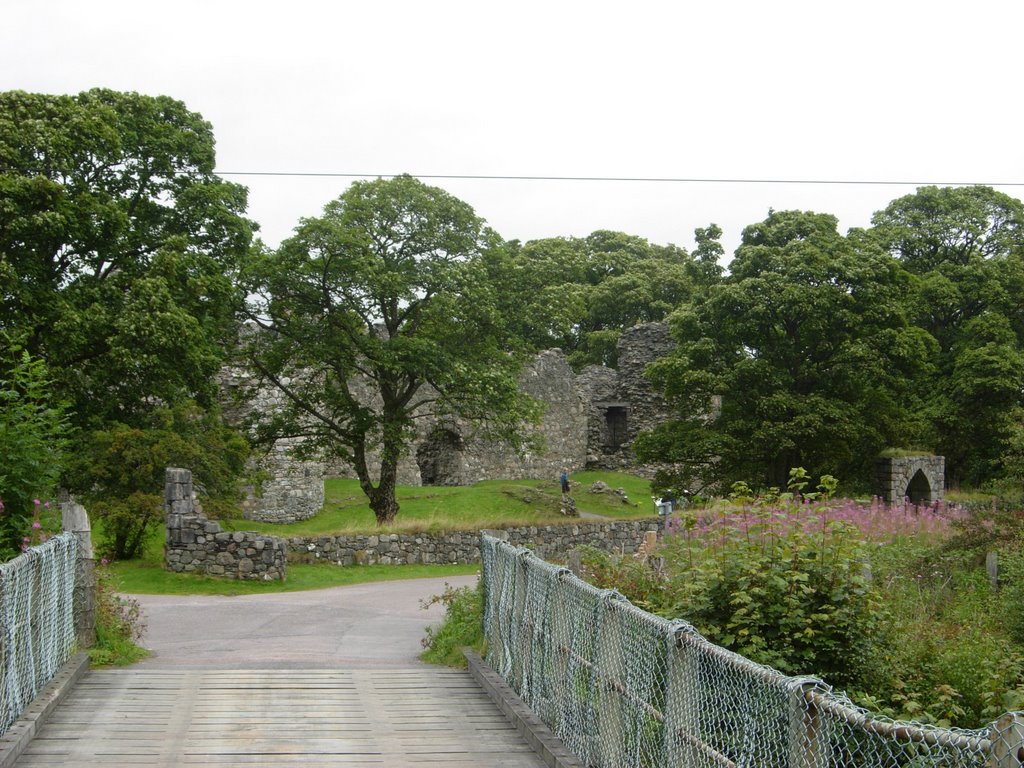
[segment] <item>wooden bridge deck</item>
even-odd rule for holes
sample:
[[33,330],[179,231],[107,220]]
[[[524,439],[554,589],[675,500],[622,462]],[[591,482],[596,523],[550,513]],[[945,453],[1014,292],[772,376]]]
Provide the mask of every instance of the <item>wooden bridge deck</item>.
[[51,766],[348,766],[406,766],[443,765],[506,768],[540,768],[543,763],[465,671],[420,667],[404,669],[358,669],[334,671],[301,669],[235,670],[137,669],[89,671],[49,719],[16,764],[20,768]]

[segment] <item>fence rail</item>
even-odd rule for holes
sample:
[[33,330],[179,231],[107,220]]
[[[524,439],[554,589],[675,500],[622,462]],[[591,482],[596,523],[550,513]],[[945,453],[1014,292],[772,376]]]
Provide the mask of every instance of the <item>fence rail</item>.
[[63,533],[0,566],[0,735],[5,732],[37,694],[69,659],[76,643],[74,612],[74,590],[78,541],[73,533]]
[[600,590],[578,579],[567,569],[544,562],[530,552],[483,535],[484,627],[490,664],[584,764],[596,768],[683,766],[805,768],[1018,768],[1024,759],[1024,718],[1013,712],[981,730],[948,729],[880,717],[860,708],[816,678],[789,677],[708,642],[687,622],[662,619],[639,609],[613,590]]

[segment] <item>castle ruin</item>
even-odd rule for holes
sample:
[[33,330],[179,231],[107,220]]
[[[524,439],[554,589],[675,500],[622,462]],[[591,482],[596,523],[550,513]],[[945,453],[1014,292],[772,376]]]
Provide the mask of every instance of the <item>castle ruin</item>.
[[[619,370],[592,365],[575,375],[561,349],[542,351],[524,369],[519,379],[524,392],[544,405],[540,423],[531,428],[543,446],[543,451],[517,454],[510,446],[475,435],[470,425],[448,415],[425,414],[419,421],[417,436],[399,466],[398,483],[413,485],[469,485],[485,479],[556,479],[562,466],[574,471],[590,468],[639,471],[631,446],[637,435],[665,418],[667,410],[662,398],[651,390],[643,374],[647,364],[671,351],[674,346],[666,323],[649,323],[625,330],[618,343]],[[243,514],[249,519],[285,522],[309,518],[323,507],[323,477],[328,476],[355,477],[351,467],[296,460],[292,455],[295,441],[279,440],[258,462],[265,478],[260,492],[250,491]],[[259,388],[246,410],[266,411],[280,404],[279,395],[269,388]],[[222,374],[223,389],[228,392],[252,385],[254,377],[237,368]],[[377,463],[370,454],[371,472]],[[236,420],[244,414],[236,409]]]

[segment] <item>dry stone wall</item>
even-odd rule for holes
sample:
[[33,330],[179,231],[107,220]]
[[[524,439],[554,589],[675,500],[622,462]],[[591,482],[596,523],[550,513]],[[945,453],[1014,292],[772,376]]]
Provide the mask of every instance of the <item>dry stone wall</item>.
[[285,580],[287,573],[287,549],[283,540],[250,532],[224,532],[218,522],[209,520],[195,508],[191,471],[184,469],[168,468],[166,472],[165,501],[165,518],[167,534],[165,552],[165,567],[172,572],[199,573],[245,580]]
[[[435,533],[352,535],[290,538],[287,542],[290,555],[295,559],[327,562],[343,565],[376,564],[394,565],[428,563],[480,563],[479,531]],[[662,530],[663,522],[659,517],[639,520],[579,522],[558,525],[517,527],[485,532],[517,546],[529,547],[542,557],[562,557],[578,546],[589,545],[609,552],[631,554],[637,551],[647,532]]]

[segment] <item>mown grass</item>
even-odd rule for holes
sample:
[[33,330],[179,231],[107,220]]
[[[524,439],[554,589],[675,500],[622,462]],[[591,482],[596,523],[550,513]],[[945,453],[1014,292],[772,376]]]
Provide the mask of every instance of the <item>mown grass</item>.
[[[397,493],[400,510],[393,526],[378,528],[366,499],[355,480],[330,479],[325,482],[325,510],[311,519],[285,525],[244,520],[227,521],[225,526],[237,530],[252,530],[282,537],[324,535],[343,533],[386,533],[500,528],[518,525],[543,525],[567,521],[559,512],[561,495],[558,482],[556,477],[549,481],[527,480],[514,481],[492,480],[465,487],[427,486],[398,486]],[[580,512],[616,519],[647,517],[655,514],[647,480],[626,473],[589,471],[572,474],[573,490],[572,495]],[[598,479],[613,489],[622,487],[630,500],[627,504],[615,493],[592,494],[588,489]]]
[[163,555],[164,531],[160,526],[149,533],[143,556],[132,560],[114,562],[102,567],[108,570],[114,589],[122,593],[135,594],[192,595],[223,595],[230,596],[311,590],[369,582],[451,576],[477,573],[479,565],[377,565],[342,567],[325,563],[309,564],[289,564],[287,581],[246,581],[201,575],[172,573],[163,568]]
[[[435,487],[399,486],[400,513],[394,525],[379,529],[356,480],[330,479],[326,482],[325,511],[308,520],[284,525],[237,519],[221,521],[225,529],[255,531],[285,538],[343,533],[380,533],[479,529],[567,522],[560,512],[560,489],[556,478],[549,481],[485,481],[469,487]],[[244,581],[200,575],[170,573],[163,568],[164,527],[158,526],[149,533],[142,558],[107,565],[117,590],[124,593],[185,595],[190,594],[242,595],[317,589],[375,581],[451,576],[478,572],[478,565],[384,565],[340,567],[336,565],[289,563],[287,581]],[[646,479],[615,472],[582,472],[572,475],[574,497],[579,511],[612,519],[652,516],[654,512]],[[590,493],[590,486],[599,479],[612,489],[623,488],[630,501],[626,503],[615,493]]]

